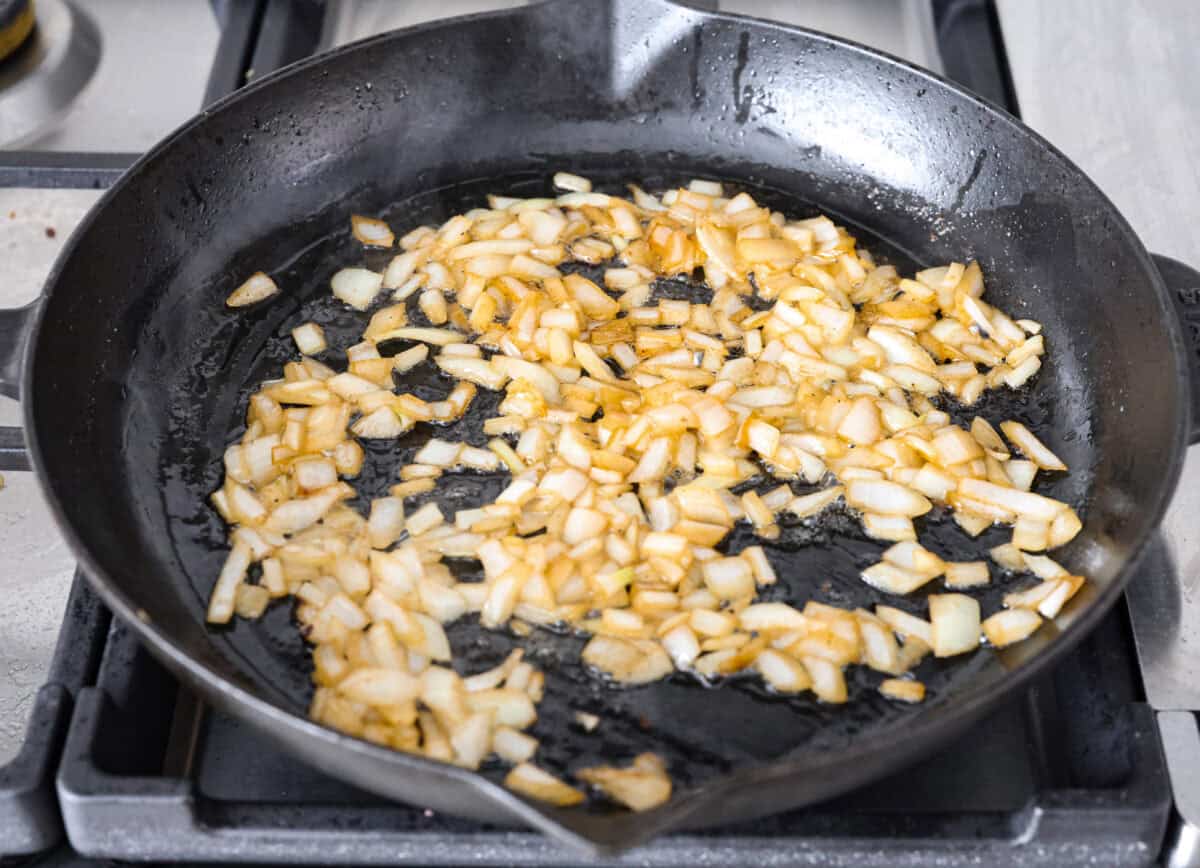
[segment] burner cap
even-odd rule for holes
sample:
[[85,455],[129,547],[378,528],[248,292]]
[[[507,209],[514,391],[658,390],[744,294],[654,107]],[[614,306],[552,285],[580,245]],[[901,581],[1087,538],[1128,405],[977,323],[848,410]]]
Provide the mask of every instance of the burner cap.
[[0,61],[7,57],[22,45],[33,30],[35,18],[32,0],[0,0]]

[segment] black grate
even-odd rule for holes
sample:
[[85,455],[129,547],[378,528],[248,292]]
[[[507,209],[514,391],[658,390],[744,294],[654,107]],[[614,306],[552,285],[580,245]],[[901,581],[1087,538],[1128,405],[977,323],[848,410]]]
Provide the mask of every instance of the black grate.
[[[1069,659],[1022,698],[996,712],[936,756],[910,770],[816,808],[698,833],[667,836],[629,855],[624,864],[669,865],[940,865],[1012,864],[1048,866],[1149,864],[1157,853],[1171,801],[1152,711],[1137,699],[1123,610],[1118,610]],[[81,691],[58,780],[64,815],[74,846],[96,856],[137,860],[445,865],[617,865],[586,861],[536,833],[491,827],[381,800],[301,764],[234,719],[199,705],[156,664],[122,625],[114,623],[96,686]]]
[[82,687],[94,681],[110,617],[81,579],[77,577],[69,596],[47,683],[40,688],[30,715],[22,748],[9,764],[0,768],[0,862],[4,857],[43,852],[62,838],[62,826],[56,804],[54,789],[55,770],[76,696]]

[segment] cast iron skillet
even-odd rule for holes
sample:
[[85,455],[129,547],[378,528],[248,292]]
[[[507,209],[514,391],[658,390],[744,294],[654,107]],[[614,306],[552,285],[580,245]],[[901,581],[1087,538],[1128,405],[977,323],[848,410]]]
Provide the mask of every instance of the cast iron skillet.
[[[647,0],[563,1],[386,34],[307,61],[251,85],[195,119],[145,156],[108,192],[72,237],[36,306],[4,314],[6,388],[23,396],[29,454],[57,518],[94,587],[170,668],[214,704],[277,736],[281,745],[320,769],[399,800],[488,821],[526,823],[599,853],[629,847],[667,830],[751,817],[826,798],[913,761],[953,736],[1073,645],[1115,601],[1170,498],[1190,431],[1189,351],[1160,272],[1110,202],[1063,156],[1012,118],[925,71],[825,35]],[[1073,468],[1040,489],[1082,507],[1086,529],[1061,557],[1092,581],[1058,622],[1014,650],[922,665],[931,699],[911,710],[882,702],[869,672],[854,675],[851,703],[835,710],[808,700],[774,700],[747,681],[705,690],[682,675],[638,690],[613,690],[579,669],[577,638],[539,631],[527,643],[549,679],[536,732],[545,743],[538,760],[557,772],[654,749],[668,760],[677,788],[670,804],[637,816],[594,805],[563,812],[527,802],[497,786],[499,768],[476,774],[369,745],[308,722],[308,658],[282,603],[261,622],[212,631],[203,624],[205,601],[224,555],[224,530],[204,501],[219,482],[222,447],[237,431],[248,389],[292,353],[287,332],[304,318],[323,320],[341,349],[361,325],[328,300],[328,276],[347,261],[372,261],[348,235],[347,214],[384,212],[399,230],[481,204],[485,192],[541,193],[558,168],[658,187],[695,175],[729,180],[795,216],[825,210],[856,229],[870,249],[904,267],[977,257],[988,276],[988,299],[1045,324],[1049,361],[1029,391],[989,398],[982,412],[1026,419]],[[771,550],[783,597],[868,606],[882,598],[854,576],[882,547],[865,541],[852,518],[835,516],[817,526],[793,526]],[[262,268],[278,278],[283,296],[254,310],[230,312],[222,300],[249,272]],[[463,623],[451,629],[452,640],[477,670],[516,640]],[[1007,535],[996,530],[974,544],[936,515],[921,530],[947,557],[972,558]],[[498,479],[449,478],[436,495],[451,510],[495,489]],[[571,729],[570,712],[581,707],[606,718],[593,736]],[[1014,577],[983,595],[986,610],[1027,578]],[[413,386],[442,395],[449,384],[421,370]],[[373,449],[366,494],[387,485]],[[1180,287],[1200,285],[1194,273],[1173,265]],[[496,401],[484,395],[461,435]]]

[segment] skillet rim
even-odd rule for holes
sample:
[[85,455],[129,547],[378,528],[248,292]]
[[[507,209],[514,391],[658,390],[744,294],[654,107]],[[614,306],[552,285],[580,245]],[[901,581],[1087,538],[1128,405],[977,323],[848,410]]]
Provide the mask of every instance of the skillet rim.
[[[632,845],[679,825],[719,793],[728,797],[769,781],[836,769],[840,773],[813,789],[806,805],[842,793],[878,776],[874,768],[888,755],[903,754],[913,763],[946,734],[960,731],[1045,671],[1094,629],[1124,590],[1151,541],[1177,488],[1187,447],[1190,412],[1190,370],[1182,328],[1162,276],[1128,221],[1088,175],[1045,138],[999,107],[938,74],[860,43],[801,27],[744,16],[703,11],[668,0],[650,0],[665,11],[687,11],[698,25],[715,20],[745,23],[762,30],[801,36],[813,43],[873,60],[913,75],[1031,142],[1045,159],[1090,192],[1106,210],[1116,237],[1126,244],[1159,306],[1160,322],[1165,326],[1175,375],[1175,432],[1155,502],[1142,507],[1150,528],[1132,548],[1112,582],[1053,641],[988,687],[968,685],[948,702],[908,719],[906,726],[889,728],[855,741],[853,757],[840,752],[827,762],[778,761],[737,771],[684,794],[644,816]],[[595,852],[614,852],[613,848],[559,822],[555,810],[531,803],[479,774],[444,763],[380,747],[332,730],[239,686],[181,649],[125,594],[89,548],[84,533],[69,522],[40,445],[33,388],[39,339],[47,318],[47,302],[59,284],[66,265],[112,200],[137,183],[142,170],[233,104],[367,47],[477,20],[532,15],[551,5],[575,6],[584,0],[546,0],[528,6],[434,21],[369,37],[301,60],[254,81],[207,107],[147,151],[104,193],[79,224],[57,258],[38,299],[22,355],[22,415],[32,471],[55,520],[90,585],[103,600],[174,673],[181,676],[217,706],[267,730],[289,751],[298,737],[337,751],[349,751],[394,769],[407,768],[431,770],[472,787],[510,815],[568,842]],[[326,752],[307,751],[303,758],[335,776],[339,773]],[[615,16],[640,5],[640,0],[604,0]],[[279,734],[280,727],[291,731],[287,738]]]

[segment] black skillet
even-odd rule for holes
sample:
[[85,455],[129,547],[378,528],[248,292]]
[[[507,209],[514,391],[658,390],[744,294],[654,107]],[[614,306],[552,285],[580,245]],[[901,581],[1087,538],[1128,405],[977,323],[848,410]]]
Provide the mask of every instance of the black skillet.
[[[648,0],[562,1],[386,34],[304,62],[253,84],[196,118],[143,158],[108,192],[75,233],[35,306],[2,314],[4,388],[22,397],[30,456],[60,525],[94,587],[171,669],[216,705],[269,732],[304,761],[380,793],[419,805],[490,821],[526,823],[596,852],[630,847],[668,829],[716,824],[814,802],[876,778],[936,749],[1072,646],[1114,603],[1170,500],[1193,425],[1188,367],[1194,360],[1159,270],[1107,198],[1055,149],[1010,117],[936,77],[870,50],[815,33]],[[1049,360],[1030,391],[986,399],[985,414],[1026,419],[1073,468],[1040,489],[1081,506],[1086,529],[1061,557],[1092,581],[1058,622],[1014,650],[922,665],[931,698],[911,710],[882,702],[870,674],[856,673],[847,707],[769,698],[747,681],[705,690],[683,676],[636,690],[610,690],[575,664],[579,640],[541,631],[526,642],[549,678],[536,733],[544,740],[540,761],[557,772],[654,749],[667,759],[678,787],[670,804],[636,817],[597,804],[564,812],[527,802],[497,786],[498,768],[476,774],[369,745],[308,722],[308,658],[282,603],[260,623],[210,631],[203,622],[204,604],[223,557],[224,530],[204,500],[219,482],[222,446],[236,433],[248,389],[290,353],[288,330],[306,317],[324,320],[342,349],[359,323],[328,300],[328,276],[346,261],[369,261],[346,231],[349,212],[386,213],[398,230],[482,204],[485,192],[543,193],[557,168],[660,187],[694,175],[727,180],[794,216],[825,210],[855,229],[870,250],[904,267],[977,257],[988,276],[988,297],[1009,311],[1044,323]],[[854,576],[881,546],[864,541],[852,518],[835,516],[818,527],[793,526],[770,552],[786,597],[870,606],[881,598]],[[231,313],[222,300],[247,274],[260,268],[276,275],[284,294],[261,308]],[[497,658],[516,639],[460,623],[451,640],[475,669]],[[934,516],[922,533],[946,555],[966,559],[1006,537],[997,530],[975,544]],[[438,498],[451,509],[485,494],[497,481],[463,477],[440,487]],[[592,736],[572,728],[570,714],[581,707],[605,718]],[[1029,578],[1010,577],[983,596],[985,608]],[[1181,289],[1200,286],[1196,274],[1173,264],[1169,280]],[[424,370],[413,381],[433,393],[449,386]],[[386,485],[374,450],[365,488]],[[458,431],[468,439],[489,398]]]

